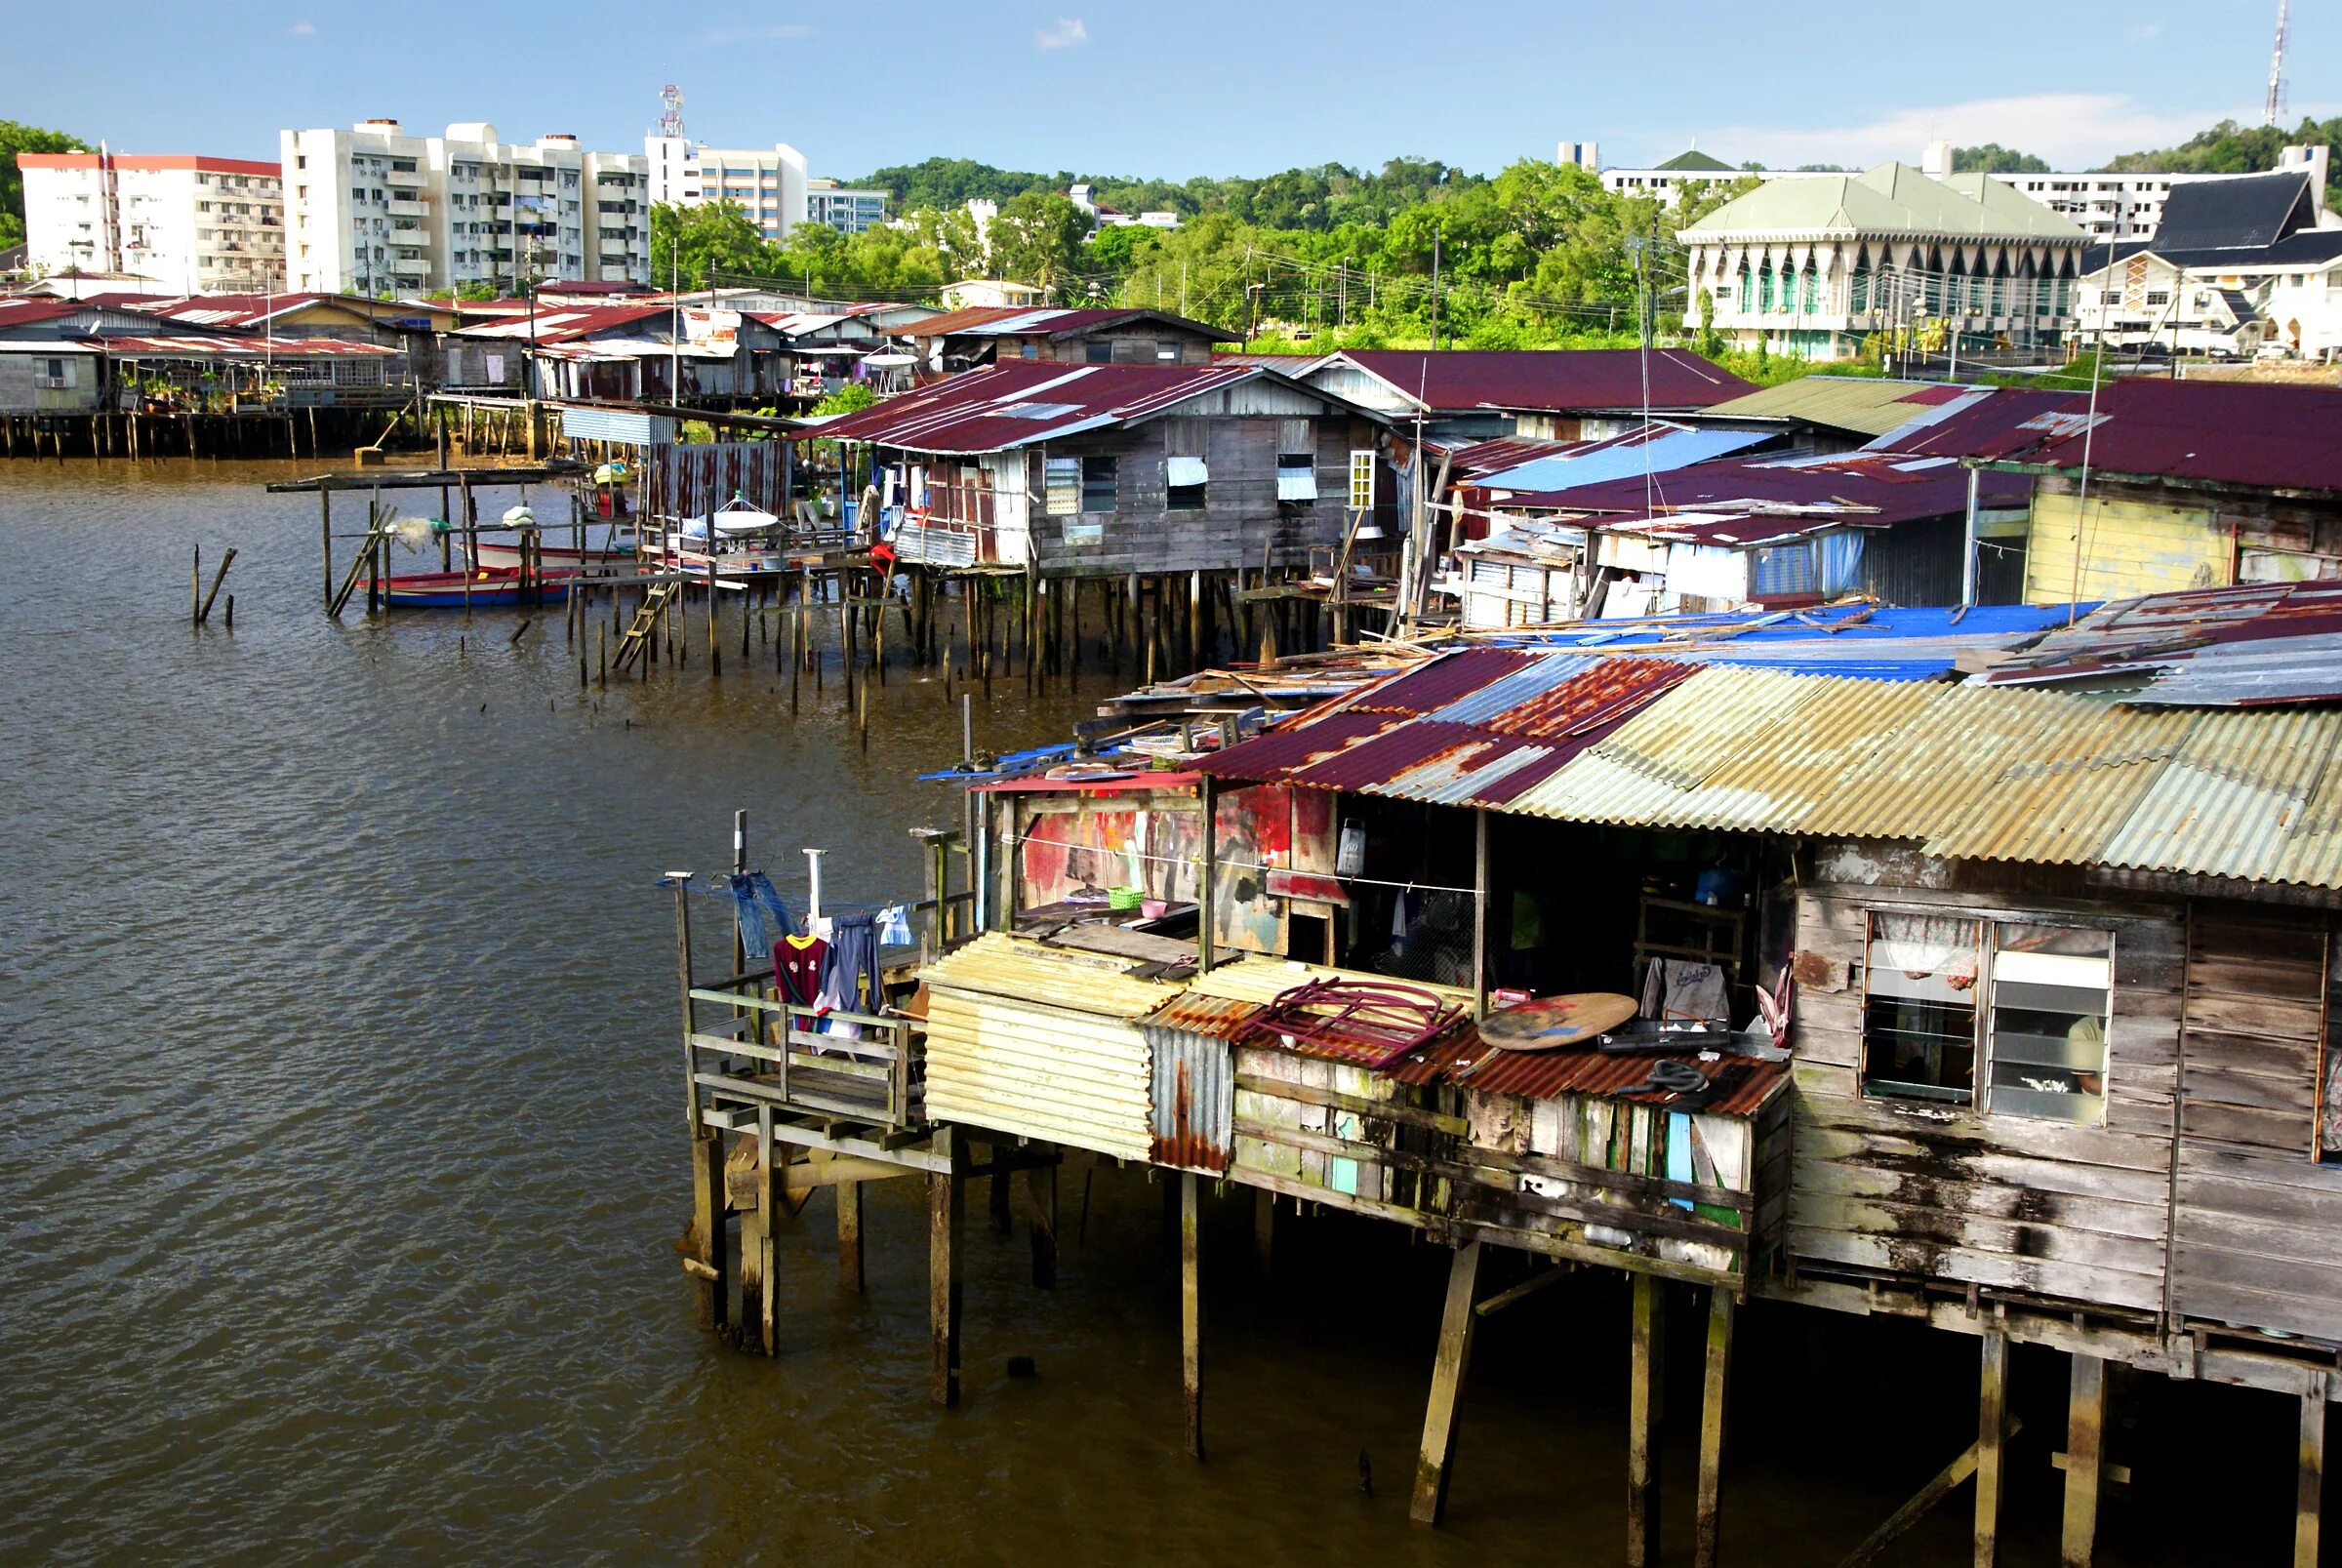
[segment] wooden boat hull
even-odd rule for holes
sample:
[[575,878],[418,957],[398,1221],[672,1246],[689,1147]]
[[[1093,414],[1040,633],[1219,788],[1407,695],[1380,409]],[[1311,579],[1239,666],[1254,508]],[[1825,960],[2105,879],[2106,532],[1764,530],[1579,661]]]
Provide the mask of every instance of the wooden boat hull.
[[[537,556],[547,575],[579,571],[613,571],[635,560],[631,548],[588,548],[582,551],[574,547],[547,544],[540,547]],[[483,540],[473,546],[471,557],[476,568],[495,571],[517,571],[522,563],[518,543],[493,543]]]

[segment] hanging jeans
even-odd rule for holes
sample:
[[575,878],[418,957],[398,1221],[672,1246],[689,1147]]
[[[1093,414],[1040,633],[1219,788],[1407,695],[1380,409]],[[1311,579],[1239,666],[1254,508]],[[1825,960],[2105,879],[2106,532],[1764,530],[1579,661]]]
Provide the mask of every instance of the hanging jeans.
[[[882,998],[878,965],[878,944],[873,916],[868,912],[834,916],[821,996],[832,1012],[874,1013]],[[860,1038],[861,1025],[829,1017],[825,1021],[825,1031],[845,1038]]]
[[739,920],[745,954],[755,959],[770,958],[775,942],[797,931],[796,923],[766,874],[760,870],[733,874],[729,881]]

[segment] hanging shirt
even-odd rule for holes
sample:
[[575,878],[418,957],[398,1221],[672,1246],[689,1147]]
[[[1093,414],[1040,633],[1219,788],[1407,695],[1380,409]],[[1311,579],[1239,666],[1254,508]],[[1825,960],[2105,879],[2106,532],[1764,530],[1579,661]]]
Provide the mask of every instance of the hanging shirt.
[[818,1004],[824,965],[829,944],[818,938],[787,936],[774,946],[776,976],[784,1000],[794,1005],[812,1007]]

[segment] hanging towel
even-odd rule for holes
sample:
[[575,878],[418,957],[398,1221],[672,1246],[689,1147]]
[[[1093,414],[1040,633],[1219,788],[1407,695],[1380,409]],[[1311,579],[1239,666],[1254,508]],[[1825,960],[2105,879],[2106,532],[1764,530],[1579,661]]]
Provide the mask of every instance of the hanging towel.
[[[877,964],[878,942],[873,916],[868,913],[838,915],[833,919],[828,951],[822,984],[822,1002],[828,1012],[870,1013],[882,995]],[[844,1038],[860,1038],[861,1025],[831,1017],[824,1020],[824,1031]]]
[[877,939],[880,945],[909,945],[914,941],[908,917],[908,907],[901,904],[889,904],[878,912]]
[[732,874],[729,881],[738,915],[744,948],[748,957],[763,959],[771,956],[775,942],[796,933],[797,924],[767,876],[762,870]]

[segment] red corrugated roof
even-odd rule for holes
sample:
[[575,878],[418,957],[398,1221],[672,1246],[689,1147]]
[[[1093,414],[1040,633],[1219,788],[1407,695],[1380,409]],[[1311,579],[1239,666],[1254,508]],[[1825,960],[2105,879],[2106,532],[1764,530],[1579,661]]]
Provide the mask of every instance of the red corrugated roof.
[[[1643,408],[1645,354],[1634,349],[1495,350],[1395,350],[1360,349],[1336,354],[1329,363],[1350,362],[1390,383],[1411,401],[1418,397],[1431,412],[1459,413],[1481,409],[1550,412]],[[1699,409],[1756,390],[1753,384],[1687,350],[1664,349],[1647,354],[1649,406],[1657,410]]]
[[2088,400],[2082,394],[2026,389],[1962,389],[1948,399],[1929,399],[1927,407],[1912,396],[1897,401],[1913,405],[1913,421],[1870,442],[1866,450],[1910,455],[1996,461],[2022,458],[2055,436],[2078,427]]
[[1641,1089],[1655,1064],[1666,1061],[1685,1063],[1713,1075],[1727,1065],[1747,1063],[1745,1074],[1730,1088],[1699,1108],[1705,1113],[1746,1117],[1754,1114],[1788,1084],[1790,1064],[1734,1057],[1703,1063],[1695,1053],[1611,1055],[1583,1049],[1531,1052],[1494,1050],[1481,1039],[1474,1025],[1466,1027],[1418,1051],[1387,1071],[1394,1080],[1416,1086],[1446,1082],[1477,1092],[1545,1100],[1564,1094],[1589,1094],[1663,1106],[1676,1098],[1666,1092]]
[[[1712,462],[1658,475],[1655,484],[1660,518],[1676,512],[1761,512],[1765,507],[1838,506],[1865,509],[1846,520],[1878,526],[1964,511],[1967,498],[1967,470],[1939,455],[1931,461],[1866,452],[1814,460]],[[1649,516],[1645,478],[1631,476],[1561,490],[1514,497],[1507,506],[1615,514],[1640,519]],[[1979,498],[1987,505],[2015,505],[2030,494],[2030,482],[2020,475],[1986,473]]]
[[502,339],[533,339],[542,344],[573,341],[654,318],[671,322],[675,310],[670,303],[561,306],[539,305],[532,321],[526,314],[506,315],[485,323],[459,328],[456,335]]
[[1362,689],[1348,705],[1355,710],[1422,715],[1524,667],[1539,656],[1521,650],[1476,647],[1456,651]]
[[798,439],[843,439],[922,452],[971,454],[1006,450],[1153,415],[1209,391],[1273,373],[1242,366],[1073,365],[1016,360],[960,374],[804,432]]
[[[2099,422],[2086,441],[2089,465],[2105,472],[2198,480],[2275,489],[2342,490],[2342,388],[2133,378],[2102,386],[2097,403]],[[2084,460],[2084,438],[2078,433],[2046,444],[2034,461],[2063,467],[2079,467]]]

